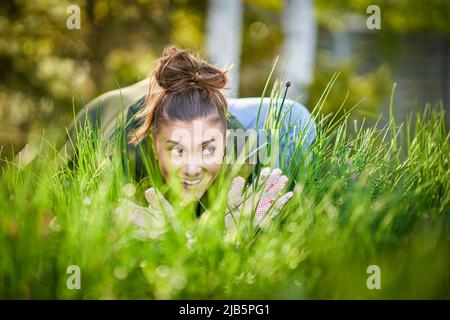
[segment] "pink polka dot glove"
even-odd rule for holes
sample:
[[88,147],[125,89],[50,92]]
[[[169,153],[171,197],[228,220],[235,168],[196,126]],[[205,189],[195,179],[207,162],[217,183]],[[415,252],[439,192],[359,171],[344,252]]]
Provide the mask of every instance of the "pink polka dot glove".
[[281,170],[277,168],[272,171],[266,167],[261,172],[254,192],[253,187],[254,183],[248,188],[247,192],[244,192],[245,186],[245,179],[239,176],[234,179],[228,194],[227,211],[225,218],[225,224],[228,231],[232,226],[236,226],[240,219],[241,215],[250,215],[254,211],[254,224],[259,225],[268,220],[267,216],[274,217],[280,212],[282,208],[293,196],[292,192],[284,193],[288,178],[282,174]]
[[170,215],[173,215],[173,208],[160,192],[154,188],[150,188],[145,191],[145,197],[150,206],[146,207],[143,207],[126,198],[119,198],[119,205],[116,209],[116,213],[118,213],[119,217],[123,221],[130,223],[136,227],[134,234],[135,237],[141,239],[159,239],[166,230],[166,220],[163,213]]
[[149,204],[149,209],[156,213],[161,214],[163,211],[169,214],[173,214],[173,209],[171,205],[170,204],[161,193],[156,189],[152,187],[152,188],[147,189],[145,192],[145,197],[147,201]]

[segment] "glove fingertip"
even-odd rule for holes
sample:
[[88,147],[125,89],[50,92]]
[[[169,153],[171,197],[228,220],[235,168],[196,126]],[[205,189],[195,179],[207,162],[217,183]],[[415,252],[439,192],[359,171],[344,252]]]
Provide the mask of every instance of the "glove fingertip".
[[235,189],[244,185],[245,183],[245,179],[243,177],[239,176],[238,176],[234,178],[232,184],[232,188]]
[[284,196],[285,198],[283,202],[282,200],[283,205],[287,203],[293,196],[293,192],[289,192]]
[[150,202],[154,199],[151,198],[153,197],[155,193],[154,188],[150,187],[152,188],[147,189],[145,192],[145,196],[148,202]]
[[287,192],[283,197],[283,201],[281,201],[285,203],[293,197],[293,192]]
[[276,168],[272,171],[272,175],[281,175],[282,173],[281,169],[280,168]]

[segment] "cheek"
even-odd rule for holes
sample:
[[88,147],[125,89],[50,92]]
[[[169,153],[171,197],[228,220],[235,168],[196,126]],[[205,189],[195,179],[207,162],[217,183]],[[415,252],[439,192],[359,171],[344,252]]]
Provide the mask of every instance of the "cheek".
[[217,176],[222,166],[225,149],[224,148],[218,148],[214,157],[213,156],[214,161],[210,161],[205,167],[209,174],[214,178]]
[[204,165],[204,168],[207,172],[209,176],[210,175],[212,180],[214,180],[217,176],[221,168],[221,164],[219,164],[213,163],[215,164],[210,164]]
[[167,179],[168,171],[167,165],[166,164],[164,160],[164,159],[159,158],[159,167],[163,177],[166,179]]
[[169,174],[173,171],[177,171],[180,167],[175,163],[172,160],[170,153],[162,149],[158,148],[156,148],[156,155],[158,162],[158,164],[162,175],[167,181]]

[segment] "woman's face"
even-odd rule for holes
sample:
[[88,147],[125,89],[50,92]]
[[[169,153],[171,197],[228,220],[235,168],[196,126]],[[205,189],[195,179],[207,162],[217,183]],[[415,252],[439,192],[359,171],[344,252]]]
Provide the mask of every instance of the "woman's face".
[[167,182],[172,178],[178,179],[182,185],[183,197],[187,200],[201,199],[201,197],[217,176],[221,167],[225,150],[226,140],[224,130],[218,122],[212,118],[205,117],[203,118],[198,118],[191,122],[177,121],[164,122],[161,127],[155,139],[155,147],[156,155],[162,175]]

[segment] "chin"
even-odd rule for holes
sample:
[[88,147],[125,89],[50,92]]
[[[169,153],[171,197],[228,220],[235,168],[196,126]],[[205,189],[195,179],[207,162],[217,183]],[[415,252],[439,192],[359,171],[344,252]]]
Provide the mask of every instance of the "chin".
[[184,199],[188,201],[196,201],[200,199],[202,197],[206,190],[198,189],[194,189],[186,190],[184,187],[183,194],[183,199]]
[[198,200],[205,194],[205,190],[185,190],[184,193],[184,198],[196,200]]

